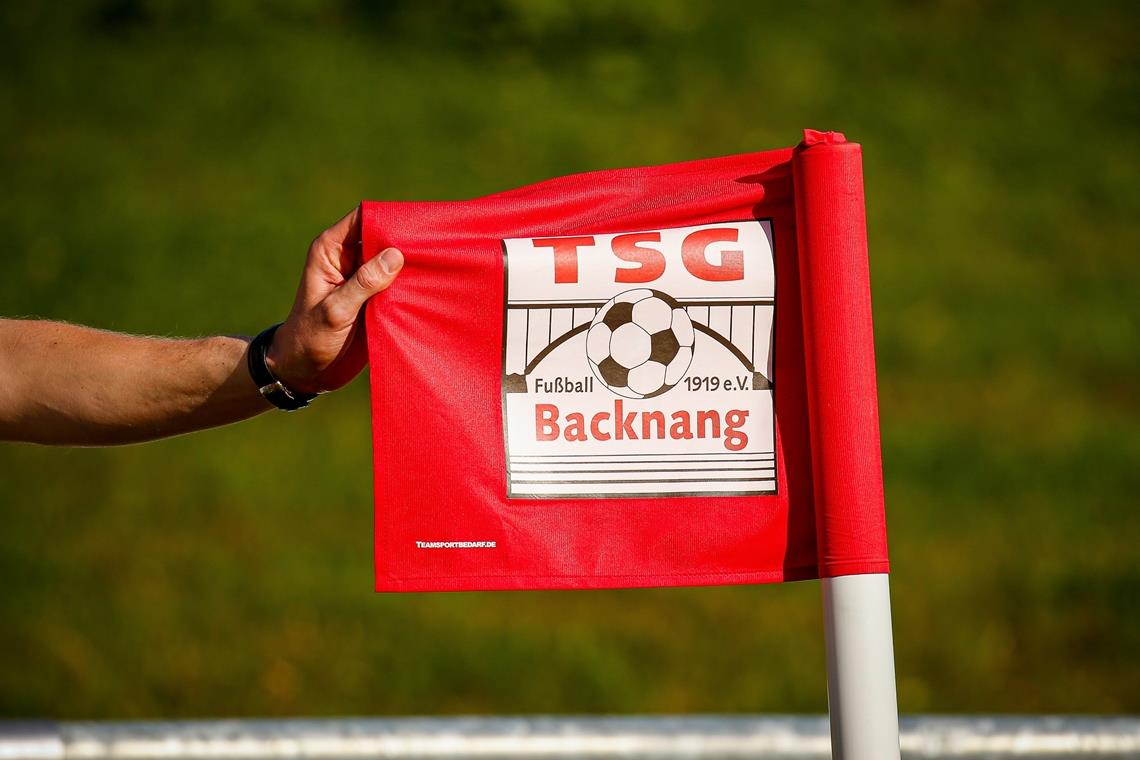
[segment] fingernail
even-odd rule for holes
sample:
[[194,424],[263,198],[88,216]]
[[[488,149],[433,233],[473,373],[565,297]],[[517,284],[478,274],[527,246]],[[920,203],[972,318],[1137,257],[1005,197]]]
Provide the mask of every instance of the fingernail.
[[387,248],[380,254],[381,265],[386,274],[392,275],[399,271],[405,261],[403,255],[397,248]]

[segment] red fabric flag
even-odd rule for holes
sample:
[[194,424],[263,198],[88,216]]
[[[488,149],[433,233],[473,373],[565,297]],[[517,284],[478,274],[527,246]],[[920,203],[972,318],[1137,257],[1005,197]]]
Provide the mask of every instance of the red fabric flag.
[[407,259],[398,282],[367,308],[374,444],[376,589],[384,591],[633,587],[774,582],[888,570],[860,150],[838,133],[807,132],[799,147],[662,166],[579,174],[462,202],[364,202],[364,257],[398,246]]

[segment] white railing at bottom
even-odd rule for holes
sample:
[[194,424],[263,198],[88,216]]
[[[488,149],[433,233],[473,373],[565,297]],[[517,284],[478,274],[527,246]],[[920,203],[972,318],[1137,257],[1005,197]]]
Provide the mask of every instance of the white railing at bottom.
[[[827,717],[702,716],[698,717],[562,717],[237,720],[114,722],[42,722],[0,721],[0,758],[131,758],[137,760],[167,758],[240,758],[251,760],[278,758],[489,758],[519,760],[534,758],[726,760],[737,758],[784,760],[816,760],[830,757],[831,747]],[[971,760],[1007,758],[1140,758],[1140,717],[950,717],[918,716],[901,719],[902,757]]]

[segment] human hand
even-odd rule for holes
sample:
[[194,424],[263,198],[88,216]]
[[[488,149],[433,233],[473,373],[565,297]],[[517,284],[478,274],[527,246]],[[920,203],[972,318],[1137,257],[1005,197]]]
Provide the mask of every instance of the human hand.
[[361,223],[359,206],[312,241],[292,310],[286,321],[279,327],[267,352],[266,361],[273,374],[290,389],[303,393],[313,393],[338,389],[354,378],[368,361],[361,308],[370,297],[385,290],[393,281],[403,265],[403,254],[398,250],[390,247],[361,266]]

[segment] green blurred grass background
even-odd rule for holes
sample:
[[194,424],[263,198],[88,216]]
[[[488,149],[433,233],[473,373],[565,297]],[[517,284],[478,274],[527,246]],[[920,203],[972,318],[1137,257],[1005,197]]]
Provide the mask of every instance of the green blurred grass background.
[[[308,240],[360,199],[465,198],[565,173],[787,146],[807,127],[844,130],[865,147],[900,698],[902,711],[1140,711],[1140,519],[1140,383],[1137,14],[1134,3],[939,3],[455,2],[420,3],[92,1],[67,4],[4,4],[0,45],[0,313],[72,320],[125,331],[170,335],[252,332],[286,314]],[[299,415],[267,415],[247,424],[145,446],[87,451],[0,445],[0,714],[63,717],[569,712],[824,711],[826,702],[818,584],[620,592],[375,595],[370,591],[371,469],[364,379]]]

